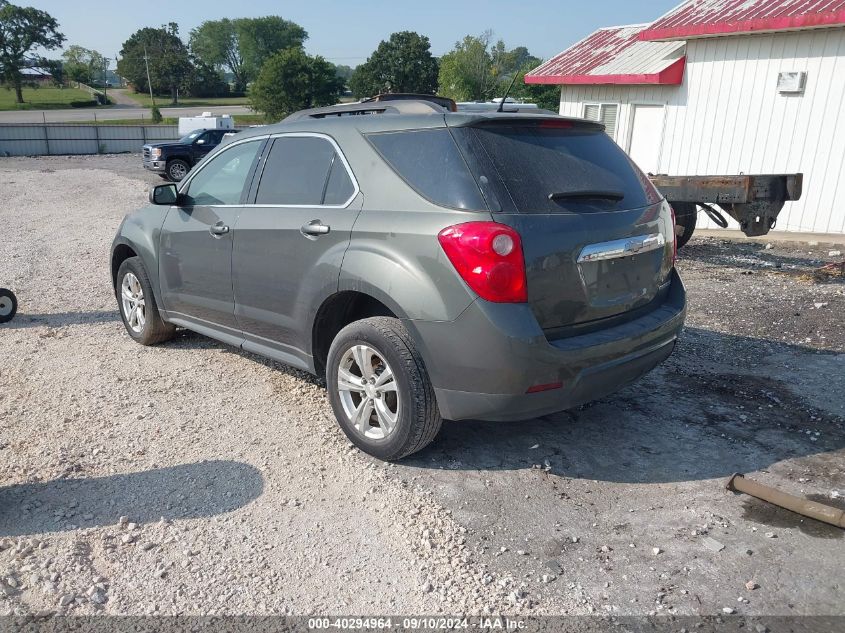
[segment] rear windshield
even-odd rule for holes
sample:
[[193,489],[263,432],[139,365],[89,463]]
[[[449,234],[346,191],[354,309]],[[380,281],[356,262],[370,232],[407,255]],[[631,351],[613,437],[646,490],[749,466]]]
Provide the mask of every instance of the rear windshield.
[[501,185],[496,206],[501,206],[503,211],[515,211],[521,213],[579,213],[624,210],[646,206],[660,200],[659,195],[646,178],[609,136],[597,128],[555,122],[551,124],[509,125],[501,124],[454,129],[455,135],[464,152],[474,156],[473,170],[481,183],[496,179]]

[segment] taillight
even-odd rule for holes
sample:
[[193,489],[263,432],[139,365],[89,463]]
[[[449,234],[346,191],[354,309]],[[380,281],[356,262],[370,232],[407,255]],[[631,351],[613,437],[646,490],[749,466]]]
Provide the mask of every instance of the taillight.
[[525,267],[520,236],[515,230],[505,225],[493,222],[471,222],[447,227],[438,234],[438,239],[445,253],[461,277],[481,298],[491,302],[508,303],[521,303],[527,301],[527,289]]
[[674,266],[677,259],[677,244],[676,221],[676,215],[673,208],[670,204],[669,206],[671,214],[671,234],[673,242],[673,258],[672,260]]

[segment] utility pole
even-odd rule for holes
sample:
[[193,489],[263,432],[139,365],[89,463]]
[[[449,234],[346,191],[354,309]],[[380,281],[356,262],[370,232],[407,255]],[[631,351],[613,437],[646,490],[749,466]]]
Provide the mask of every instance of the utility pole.
[[152,105],[152,107],[155,107],[155,103],[150,76],[149,68],[147,51],[146,44],[144,44],[144,59],[146,67],[146,72]]
[[107,75],[110,59],[104,57],[103,80],[103,92],[105,103],[105,105],[108,105],[107,88],[108,83],[107,80]]

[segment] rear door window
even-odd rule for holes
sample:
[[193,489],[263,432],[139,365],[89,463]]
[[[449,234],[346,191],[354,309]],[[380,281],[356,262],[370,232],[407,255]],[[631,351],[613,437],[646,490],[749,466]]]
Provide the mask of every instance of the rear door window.
[[456,209],[486,210],[487,206],[471,173],[449,130],[445,128],[369,134],[367,138],[382,157],[403,180],[422,196],[435,204]]
[[[598,128],[555,121],[522,125],[508,125],[498,124],[454,129],[462,144],[481,155],[475,166],[489,164],[507,192],[499,198],[509,198],[515,211],[521,213],[599,212],[640,208],[659,201],[660,196],[615,142]],[[489,174],[477,173],[478,178],[486,178]]]
[[354,185],[344,164],[332,144],[326,138],[307,136],[287,136],[275,139],[262,174],[255,201],[259,204],[307,206],[334,205],[345,205],[354,193]]

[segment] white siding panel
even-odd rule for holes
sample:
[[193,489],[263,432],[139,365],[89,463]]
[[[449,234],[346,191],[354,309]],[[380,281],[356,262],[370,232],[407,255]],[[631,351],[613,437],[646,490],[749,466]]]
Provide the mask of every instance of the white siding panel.
[[[633,103],[665,104],[667,108],[659,171],[676,175],[804,172],[803,199],[786,205],[779,218],[778,228],[792,231],[845,232],[845,27],[819,30],[690,40],[687,44],[687,64],[683,86],[563,86],[559,112],[569,116],[583,116],[583,103],[616,103],[620,104],[616,140],[623,149],[628,149]],[[790,95],[777,93],[777,73],[787,71],[806,71],[807,81],[804,94]],[[714,226],[703,214],[700,219],[703,226]]]

